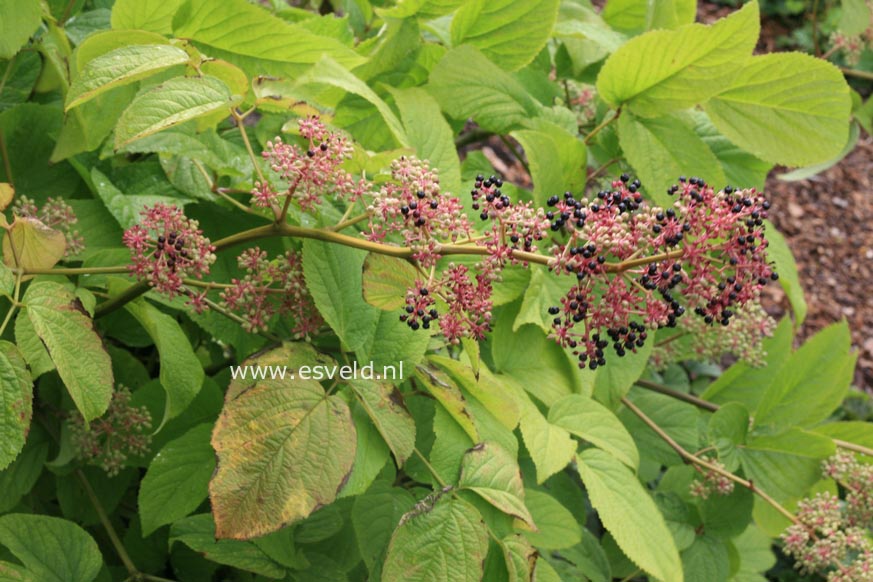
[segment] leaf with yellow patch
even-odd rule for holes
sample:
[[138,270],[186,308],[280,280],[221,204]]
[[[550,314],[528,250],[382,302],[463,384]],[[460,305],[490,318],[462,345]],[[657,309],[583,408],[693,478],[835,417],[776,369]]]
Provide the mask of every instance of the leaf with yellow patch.
[[405,260],[374,253],[370,253],[365,260],[363,268],[363,295],[366,302],[373,306],[386,311],[391,311],[399,309],[405,305],[405,297],[408,288],[414,285],[417,275],[415,268]]
[[37,219],[28,217],[16,217],[4,236],[2,244],[4,263],[11,267],[18,267],[26,269],[48,269],[54,266],[64,255],[66,248],[66,241],[63,233],[50,228]]
[[0,211],[5,210],[12,201],[14,197],[15,190],[12,184],[5,182],[0,182]]

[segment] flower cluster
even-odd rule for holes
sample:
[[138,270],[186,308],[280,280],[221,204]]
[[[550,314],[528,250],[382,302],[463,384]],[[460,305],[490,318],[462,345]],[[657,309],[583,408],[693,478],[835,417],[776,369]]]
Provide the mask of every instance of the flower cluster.
[[460,200],[441,191],[438,174],[427,162],[413,157],[402,156],[391,164],[391,180],[374,193],[368,209],[370,216],[367,235],[371,241],[383,241],[389,233],[398,232],[403,233],[405,244],[415,250],[414,258],[425,268],[433,266],[439,257],[438,249],[441,242],[453,242],[469,237],[473,229],[463,212]]
[[854,66],[858,64],[865,49],[873,49],[873,0],[867,0],[867,11],[870,16],[870,20],[867,27],[859,34],[849,35],[838,29],[832,33],[830,38],[831,46],[829,53],[839,51],[844,55],[846,62],[849,66]]
[[146,281],[153,287],[171,298],[183,292],[184,278],[189,277],[201,278],[209,272],[210,266],[215,260],[215,248],[202,232],[197,221],[187,218],[180,209],[175,206],[159,203],[142,210],[141,223],[130,228],[123,234],[123,242],[131,251],[132,263],[129,270],[139,279]]
[[131,392],[126,387],[119,385],[104,416],[91,422],[88,428],[82,416],[77,411],[68,421],[72,442],[77,458],[100,467],[110,476],[117,475],[130,455],[141,455],[147,452],[151,443],[151,437],[148,433],[152,427],[150,414],[144,406],[131,406]]
[[868,535],[873,523],[873,466],[860,464],[852,454],[839,453],[823,463],[823,473],[837,481],[846,490],[845,501],[829,493],[819,493],[815,497],[801,501],[798,505],[797,516],[800,523],[790,526],[782,535],[785,553],[793,557],[801,571],[807,573],[817,572],[826,576],[828,582],[873,582],[873,548]]
[[576,115],[577,123],[580,127],[590,123],[596,116],[596,88],[592,85],[582,83],[569,79],[561,80],[561,88],[564,92],[564,98],[557,100]]
[[26,196],[20,196],[13,206],[14,213],[19,216],[37,219],[47,226],[63,233],[66,240],[66,247],[64,256],[68,258],[76,256],[84,250],[85,242],[80,232],[72,227],[79,221],[72,208],[60,198],[49,197],[40,209],[33,200]]
[[267,330],[269,322],[274,315],[290,315],[293,319],[292,335],[303,337],[315,332],[323,324],[304,281],[301,253],[294,251],[288,251],[272,260],[267,260],[267,253],[258,247],[254,247],[243,252],[238,258],[239,267],[247,273],[242,279],[233,279],[230,287],[224,290],[221,295],[225,308],[238,312],[245,321],[243,325],[247,331]]
[[330,132],[317,117],[312,116],[298,120],[300,135],[309,142],[306,151],[294,144],[285,143],[278,137],[267,143],[262,155],[287,186],[281,192],[267,182],[256,182],[252,191],[255,205],[269,208],[279,197],[290,197],[298,202],[302,210],[309,210],[320,203],[322,197],[329,194],[355,201],[370,189],[370,183],[364,179],[355,180],[341,165],[352,156],[353,149],[347,138],[337,133]]
[[[559,305],[552,308],[554,336],[560,344],[573,349],[581,367],[587,365],[592,369],[605,363],[605,349],[611,344],[618,357],[643,345],[651,329],[676,326],[680,317],[692,310],[706,324],[728,325],[740,307],[758,298],[761,287],[776,276],[767,260],[763,222],[770,204],[753,189],[736,191],[729,187],[717,192],[700,178],[681,179],[667,191],[678,198],[671,208],[648,207],[642,199],[639,182],[624,175],[612,183],[612,189],[599,192],[595,200],[576,200],[570,193],[548,200],[551,209],[547,214],[554,231],[567,231],[568,241],[553,247],[552,269],[558,274],[575,276],[575,282]],[[618,263],[608,263],[607,257],[620,259]]]
[[[722,474],[715,471],[700,469],[701,478],[693,480],[690,486],[690,494],[701,499],[707,499],[714,493],[721,495],[728,495],[733,492],[735,483]],[[708,459],[709,463],[721,469],[725,468],[721,462],[715,459]]]

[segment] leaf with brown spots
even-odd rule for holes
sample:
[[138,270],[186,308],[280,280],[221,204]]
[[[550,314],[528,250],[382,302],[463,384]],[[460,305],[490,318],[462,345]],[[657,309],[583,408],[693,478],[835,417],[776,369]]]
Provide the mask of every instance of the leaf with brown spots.
[[402,395],[397,388],[388,383],[363,380],[355,380],[349,383],[376,428],[394,455],[398,466],[402,466],[411,455],[415,445],[416,428],[415,423],[405,406]]
[[[248,539],[269,533],[306,517],[318,508],[332,502],[351,470],[356,450],[356,432],[347,403],[337,396],[328,396],[317,381],[296,379],[271,379],[267,373],[267,380],[234,380],[228,390],[228,396],[212,436],[212,445],[218,456],[218,467],[209,487],[217,538]],[[288,372],[301,364],[318,365],[314,351],[303,344],[287,344],[250,361],[245,365],[289,365]],[[308,362],[301,354],[311,355]]]

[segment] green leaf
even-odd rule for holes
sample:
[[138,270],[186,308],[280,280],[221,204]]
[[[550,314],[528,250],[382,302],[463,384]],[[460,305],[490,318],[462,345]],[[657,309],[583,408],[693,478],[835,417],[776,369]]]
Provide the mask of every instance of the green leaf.
[[182,413],[194,399],[202,387],[205,375],[202,365],[194,352],[189,339],[175,318],[162,312],[142,298],[126,303],[125,310],[134,317],[153,340],[157,348],[160,360],[160,381],[167,394],[164,416],[161,425]]
[[122,30],[141,30],[164,34],[172,33],[172,20],[176,12],[185,0],[116,0],[112,6],[111,23],[113,29]]
[[851,338],[847,323],[843,321],[825,328],[802,345],[781,369],[763,396],[755,414],[755,421],[758,426],[773,425],[780,428],[795,426],[808,427],[823,421],[838,407],[845,397],[852,381],[857,355],[850,352]]
[[398,466],[402,467],[411,455],[415,445],[416,426],[405,405],[402,394],[395,386],[386,382],[377,382],[365,380],[354,380],[349,383],[355,394],[381,436],[392,451]]
[[656,2],[649,4],[647,24],[647,29],[675,29],[684,25],[693,23],[696,16],[697,4],[696,0],[664,0],[666,1]]
[[429,79],[428,91],[435,97],[444,111],[452,117],[461,120],[471,117],[484,129],[503,134],[524,125],[527,120],[537,116],[541,108],[519,82],[491,62],[475,47],[464,45],[449,51],[432,70]]
[[33,383],[22,354],[14,344],[0,339],[0,470],[6,469],[16,458],[23,448],[29,431],[32,414]]
[[392,94],[399,110],[408,141],[415,149],[416,155],[421,159],[429,161],[432,167],[439,169],[441,191],[461,196],[461,186],[460,163],[453,138],[453,131],[443,117],[438,104],[432,96],[419,87],[400,90],[393,90]]
[[41,475],[48,456],[49,446],[49,435],[37,424],[33,424],[24,447],[13,463],[0,472],[0,513],[5,513],[16,507],[23,496],[29,493]]
[[751,521],[755,496],[750,490],[744,487],[736,487],[729,495],[712,495],[699,503],[700,516],[703,522],[704,531],[709,535],[724,540],[728,540],[740,534]]
[[842,440],[869,448],[873,449],[873,423],[861,421],[839,421],[820,425],[812,429],[813,432],[833,438]]
[[486,526],[475,508],[462,500],[447,496],[432,502],[432,506],[417,507],[403,516],[391,539],[383,567],[382,582],[477,582],[482,579],[484,562],[488,549],[488,535]]
[[630,389],[643,373],[654,347],[654,342],[648,341],[640,348],[636,348],[634,352],[629,352],[619,361],[608,362],[606,366],[600,367],[596,372],[593,391],[594,397],[608,408],[615,410],[618,406],[621,398],[628,394]]
[[371,305],[385,311],[396,311],[405,305],[405,298],[407,290],[414,285],[415,280],[419,277],[414,267],[405,260],[376,253],[369,253],[364,261],[362,279],[362,288],[364,300]]
[[841,9],[838,27],[839,31],[847,36],[858,35],[864,32],[870,24],[871,16],[871,9],[865,0],[842,0],[840,4]]
[[458,486],[473,491],[499,510],[522,521],[534,531],[536,526],[530,513],[525,505],[525,493],[520,470],[514,458],[501,447],[492,442],[484,442],[478,444],[464,454],[461,463],[461,471]]
[[[687,450],[699,450],[699,435],[697,425],[701,413],[693,405],[679,401],[666,395],[644,391],[634,391],[628,398],[672,438]],[[619,417],[633,437],[642,457],[653,459],[667,466],[679,464],[683,461],[664,440],[647,426],[629,408],[622,408]]]
[[591,501],[606,529],[611,533],[621,550],[637,565],[659,579],[680,582],[684,579],[680,558],[672,537],[657,506],[630,470],[609,454],[597,449],[589,449],[578,455],[578,469]]
[[704,580],[708,582],[726,582],[731,570],[727,546],[723,542],[708,535],[697,536],[692,546],[683,551],[681,555],[684,574],[688,580]]
[[520,429],[525,446],[529,452],[536,468],[537,483],[542,483],[551,476],[568,465],[572,459],[577,449],[577,444],[567,431],[548,422],[537,407],[530,399],[521,387],[517,387],[517,398],[521,410]]
[[26,568],[38,582],[91,582],[97,576],[103,562],[99,548],[91,536],[79,526],[69,521],[49,516],[22,514],[8,514],[0,517],[0,544],[6,547]]
[[[210,495],[218,537],[245,539],[268,533],[306,517],[317,508],[333,501],[339,488],[350,472],[355,458],[356,436],[348,406],[339,396],[327,396],[318,381],[296,379],[290,380],[232,381],[222,413],[215,426],[211,443],[218,456],[218,469],[210,484]],[[317,355],[308,344],[287,344],[247,362],[252,365],[295,365],[320,363]]]
[[22,567],[17,565],[2,561],[0,561],[0,582],[36,582],[30,573]]
[[768,221],[766,225],[766,238],[768,243],[767,252],[768,258],[773,261],[775,269],[779,276],[779,282],[789,300],[798,326],[802,325],[808,312],[808,307],[800,280],[797,264],[784,236]]
[[525,291],[522,303],[518,315],[513,323],[513,330],[518,330],[522,325],[530,323],[536,325],[546,333],[551,333],[554,316],[548,313],[549,307],[560,305],[560,301],[568,292],[568,282],[559,277],[549,269],[543,267],[531,266],[532,273],[529,285]]
[[381,559],[389,543],[391,536],[402,516],[413,508],[416,500],[408,490],[397,487],[391,487],[383,482],[378,482],[369,491],[355,498],[351,512],[351,520],[360,553],[370,573],[374,574],[381,565]]
[[4,263],[8,266],[29,269],[49,269],[63,258],[66,248],[66,240],[62,232],[50,228],[36,218],[16,216],[10,228],[5,231],[2,242],[3,256]]
[[480,49],[485,56],[505,70],[514,71],[530,63],[545,45],[557,20],[559,0],[538,0],[527,2],[516,2],[512,0],[472,0],[464,3],[454,16],[451,26],[451,46],[471,45]]
[[772,540],[753,524],[750,524],[741,535],[733,539],[732,543],[740,559],[738,571],[730,578],[730,582],[768,582],[764,574],[776,565],[777,560],[771,548]]
[[301,24],[292,24],[245,0],[224,0],[218,4],[211,0],[186,0],[173,19],[173,31],[176,37],[190,39],[212,57],[222,58],[240,66],[252,76],[260,74],[299,76],[306,66],[316,63],[325,55],[341,65],[351,67],[361,64],[365,59],[336,39],[315,34]]
[[[544,121],[536,124],[536,129],[514,131],[511,135],[522,145],[529,164],[534,190],[534,201],[539,206],[545,206],[547,200],[550,196],[568,191],[579,193],[584,190],[587,162],[587,150],[584,143],[565,129],[554,124]],[[553,273],[548,275],[554,277]]]
[[115,130],[115,147],[120,148],[131,142],[192,119],[224,110],[228,110],[237,102],[223,81],[213,77],[178,77],[140,93],[121,115]]
[[113,88],[131,83],[156,74],[171,67],[188,63],[189,55],[183,50],[172,45],[159,44],[155,45],[135,45],[118,48],[88,62],[73,83],[67,95],[65,108],[66,112]]
[[474,442],[479,441],[479,433],[467,404],[465,398],[457,386],[447,374],[433,367],[419,366],[416,370],[416,378],[424,387],[442,406],[472,440]]
[[685,109],[708,100],[731,82],[751,54],[757,40],[760,28],[758,2],[751,2],[738,11],[712,25],[691,24],[672,31],[652,31],[635,38],[625,44],[609,57],[598,75],[597,86],[599,95],[614,108],[626,106],[635,114],[647,117],[655,117],[671,111]]
[[[698,110],[691,110],[689,113],[694,123],[694,130],[716,157],[723,171],[728,184],[744,188],[753,187],[763,191],[767,176],[773,164],[763,161],[733,144],[717,130],[705,112]],[[723,186],[716,183],[717,188]]]
[[527,489],[526,494],[526,504],[538,528],[537,532],[523,532],[524,537],[536,547],[551,550],[557,550],[572,547],[582,540],[582,528],[569,510],[552,496],[544,492],[534,489]]
[[7,70],[3,71],[7,78],[6,84],[0,89],[0,112],[27,101],[41,72],[42,66],[42,61],[37,51],[20,52],[6,64]]
[[709,440],[716,448],[719,460],[724,464],[729,471],[735,471],[739,464],[739,459],[737,447],[745,444],[750,422],[749,410],[740,402],[730,402],[719,409],[710,417],[707,429]]
[[79,299],[62,285],[51,282],[39,282],[31,285],[22,299],[26,306],[26,314],[35,332],[46,348],[74,402],[86,421],[99,417],[106,411],[113,394],[114,382],[110,358],[103,346],[101,339],[95,331],[92,319],[86,314]]
[[520,534],[513,534],[502,539],[499,544],[504,556],[508,575],[507,582],[531,582],[535,565],[538,557],[535,548]]
[[518,425],[520,416],[519,406],[514,398],[507,398],[506,391],[499,378],[492,373],[487,367],[481,365],[476,373],[468,363],[441,356],[431,356],[427,359],[449,373],[459,386],[481,403],[505,428],[512,430]]
[[170,529],[169,543],[171,547],[176,541],[181,542],[202,555],[208,560],[265,576],[274,579],[283,578],[286,570],[253,543],[234,540],[221,540],[216,538],[216,528],[211,515],[207,513],[188,517],[174,523]]
[[355,458],[352,465],[352,470],[338,492],[338,498],[352,497],[359,495],[367,490],[386,467],[391,453],[388,446],[366,411],[359,403],[354,401],[349,403],[356,436]]
[[702,177],[710,184],[723,185],[727,181],[719,161],[702,138],[697,135],[686,115],[667,115],[655,118],[643,118],[623,111],[618,123],[619,143],[627,159],[639,176],[647,196],[661,207],[670,207],[674,202],[665,192],[670,185],[674,184],[680,175],[692,175]]
[[825,161],[837,155],[843,148],[848,138],[851,103],[848,85],[839,69],[823,60],[799,53],[781,53],[751,57],[732,83],[721,86],[726,88],[703,106],[715,126],[734,143],[761,159],[775,163],[793,166],[803,166]]
[[608,452],[635,471],[639,464],[639,454],[633,439],[616,415],[606,407],[592,399],[575,393],[560,399],[551,406],[548,417],[549,423],[562,428],[574,435],[586,440]]
[[184,205],[187,199],[151,194],[126,194],[120,190],[110,181],[108,177],[95,167],[92,167],[90,175],[97,195],[102,201],[106,208],[122,228],[126,229],[140,222],[142,209],[157,203],[162,203],[180,206]]
[[11,59],[37,30],[41,23],[42,11],[38,0],[0,0],[0,59]]
[[756,486],[779,502],[798,498],[806,494],[809,488],[821,478],[820,465],[822,460],[835,452],[835,446],[830,438],[819,435],[796,428],[792,428],[778,435],[772,436],[756,436],[749,439],[746,445],[740,448],[741,463],[747,478],[753,481]]
[[212,425],[207,423],[199,425],[178,438],[166,444],[155,457],[140,485],[138,497],[139,512],[141,519],[142,535],[147,536],[160,526],[174,522],[192,513],[208,495],[208,484],[215,467],[215,456],[210,444]]

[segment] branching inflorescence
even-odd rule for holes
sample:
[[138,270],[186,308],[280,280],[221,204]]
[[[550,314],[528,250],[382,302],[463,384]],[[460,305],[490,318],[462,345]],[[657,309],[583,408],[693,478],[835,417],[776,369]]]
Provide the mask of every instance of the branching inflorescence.
[[[553,339],[576,354],[580,367],[595,368],[605,363],[608,347],[620,357],[643,346],[654,329],[675,326],[686,313],[695,313],[703,326],[728,325],[746,305],[752,313],[762,286],[777,276],[767,261],[764,222],[770,204],[756,190],[717,190],[698,178],[682,178],[667,193],[677,199],[668,209],[648,205],[641,193],[641,184],[624,174],[590,200],[570,193],[548,199],[548,210],[508,198],[501,177],[477,175],[468,203],[442,190],[437,172],[427,162],[407,155],[395,160],[379,188],[364,178],[355,179],[342,166],[353,150],[347,138],[327,130],[320,120],[311,116],[298,122],[307,149],[275,139],[263,153],[283,184],[280,189],[259,180],[252,190],[253,204],[275,209],[279,235],[290,203],[295,202],[302,211],[313,211],[328,195],[343,199],[350,209],[360,199],[367,210],[360,218],[342,222],[339,228],[366,220],[362,239],[339,235],[329,238],[327,229],[294,228],[293,234],[329,240],[412,260],[421,276],[408,288],[401,320],[414,330],[437,327],[450,344],[467,337],[481,340],[491,328],[492,292],[506,266],[545,265],[555,276],[569,279],[565,296],[548,310],[553,319]],[[204,277],[214,259],[214,247],[179,209],[159,204],[144,211],[142,224],[126,231],[124,240],[133,253],[132,273],[167,295],[187,293],[198,310],[206,307],[205,293],[185,288],[185,276]],[[245,251],[238,261],[246,275],[220,287],[225,308],[239,312],[250,330],[265,329],[274,315],[292,315],[297,336],[312,333],[320,323],[302,277],[300,255],[294,250],[272,261],[258,248]],[[477,264],[446,262],[448,255],[478,256]],[[464,211],[467,205],[484,225],[479,227]],[[766,334],[771,329],[762,324],[757,329]]]

